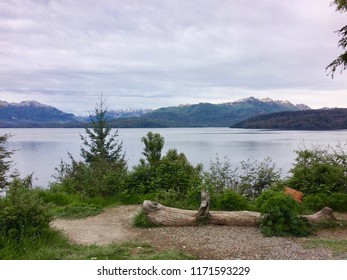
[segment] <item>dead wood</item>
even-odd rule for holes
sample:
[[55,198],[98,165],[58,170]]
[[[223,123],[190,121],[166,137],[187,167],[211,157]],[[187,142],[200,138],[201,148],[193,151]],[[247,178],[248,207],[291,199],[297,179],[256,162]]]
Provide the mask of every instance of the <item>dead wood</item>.
[[[143,211],[151,222],[156,225],[167,226],[193,226],[201,224],[201,223],[214,225],[233,226],[250,226],[255,227],[259,225],[261,221],[261,215],[259,212],[247,211],[209,211],[210,199],[208,194],[201,193],[202,201],[198,211],[181,209],[164,206],[157,202],[146,200],[143,204]],[[311,222],[316,224],[325,221],[333,221],[337,220],[331,208],[325,207],[320,211],[312,215],[304,215],[303,217],[307,218]]]

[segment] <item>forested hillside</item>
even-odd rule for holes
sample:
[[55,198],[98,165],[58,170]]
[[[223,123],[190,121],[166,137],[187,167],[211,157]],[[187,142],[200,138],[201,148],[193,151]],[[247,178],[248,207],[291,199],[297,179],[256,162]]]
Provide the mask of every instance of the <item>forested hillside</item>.
[[343,108],[336,108],[332,109],[325,109],[313,110],[280,112],[254,117],[230,126],[233,128],[266,129],[273,129],[296,130],[324,130],[347,129],[347,109]]

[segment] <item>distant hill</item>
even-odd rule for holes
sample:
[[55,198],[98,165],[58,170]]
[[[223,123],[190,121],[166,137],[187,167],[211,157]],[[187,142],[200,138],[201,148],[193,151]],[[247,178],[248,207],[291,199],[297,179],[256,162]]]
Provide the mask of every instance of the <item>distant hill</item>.
[[308,110],[302,111],[280,112],[255,117],[242,121],[231,126],[233,128],[263,129],[299,130],[324,130],[347,129],[347,109],[343,108],[335,108],[331,109]]
[[72,114],[66,113],[58,109],[48,105],[42,104],[36,101],[23,101],[19,103],[9,103],[4,101],[0,101],[0,127],[22,127],[43,126],[47,124],[58,126],[69,123],[75,123],[79,121],[76,116]]
[[288,111],[296,111],[310,108],[305,104],[295,105],[287,101],[275,101],[269,98],[261,99],[257,99],[253,97],[227,103],[220,104],[202,103],[190,105],[184,105],[172,107],[165,107],[154,110],[136,119],[118,119],[111,122],[114,127],[228,127],[231,125],[251,117],[275,112]]
[[[264,115],[269,113],[287,111],[297,111],[310,108],[304,104],[295,105],[287,101],[275,101],[269,98],[261,99],[257,99],[253,97],[249,97],[244,99],[232,102],[220,104],[203,103],[160,108],[155,110],[135,109],[108,111],[108,116],[112,127],[120,128],[123,127],[145,127],[143,128],[161,127],[226,127],[255,116]],[[85,123],[89,122],[90,117],[78,117],[72,114],[66,113],[54,107],[42,104],[36,101],[25,101],[18,103],[8,103],[0,100],[0,127],[84,127]]]

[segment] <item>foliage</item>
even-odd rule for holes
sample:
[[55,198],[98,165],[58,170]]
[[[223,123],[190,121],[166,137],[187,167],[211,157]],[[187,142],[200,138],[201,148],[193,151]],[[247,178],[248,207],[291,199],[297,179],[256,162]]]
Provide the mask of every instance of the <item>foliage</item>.
[[123,165],[107,161],[103,159],[99,159],[90,164],[79,161],[77,161],[70,156],[71,164],[61,162],[59,167],[56,170],[54,177],[57,181],[53,186],[57,189],[71,194],[78,193],[90,197],[95,197],[100,196],[104,197],[116,195],[123,190],[125,181],[127,175],[127,171]]
[[158,164],[161,158],[161,153],[164,146],[165,141],[163,137],[158,133],[154,133],[150,131],[150,132],[147,133],[146,137],[142,137],[142,139],[141,139],[145,146],[142,154],[146,157],[147,161],[150,165],[154,165]]
[[270,158],[267,158],[260,162],[247,160],[248,161],[241,161],[241,168],[233,168],[228,158],[225,156],[223,163],[217,155],[215,161],[211,161],[209,172],[205,173],[204,180],[206,185],[213,189],[216,192],[222,192],[227,189],[230,189],[250,199],[254,199],[260,195],[264,190],[268,189],[272,185],[280,181],[280,172]]
[[0,190],[6,188],[4,187],[8,186],[9,181],[8,183],[7,173],[9,172],[12,162],[11,160],[10,160],[13,153],[13,151],[8,151],[6,147],[6,143],[8,140],[10,136],[9,134],[4,134],[6,135],[0,135]]
[[322,209],[327,206],[328,206],[329,202],[329,196],[325,194],[321,193],[316,193],[318,194],[310,195],[305,195],[303,198],[302,205],[304,209],[312,211],[318,211]]
[[264,191],[268,189],[272,184],[277,182],[280,180],[280,176],[281,172],[278,170],[276,170],[276,167],[271,158],[266,158],[260,162],[256,161],[252,162],[248,161],[242,161],[241,164],[243,173],[240,177],[241,181],[240,182],[240,192],[244,195],[249,198],[254,199],[260,195]]
[[257,198],[254,202],[254,204],[256,208],[257,211],[261,212],[261,210],[266,201],[275,196],[279,193],[283,193],[281,192],[280,192],[272,190],[266,190],[259,196]]
[[215,160],[210,162],[210,166],[208,172],[205,173],[205,185],[209,185],[214,187],[214,191],[218,192],[222,192],[226,189],[230,189],[236,191],[238,191],[239,180],[237,172],[238,168],[233,168],[231,162],[227,156],[224,157],[224,161],[221,161],[217,154]]
[[345,151],[345,147],[339,144],[335,149],[315,147],[311,149],[306,148],[295,151],[297,155],[294,166],[291,170],[292,176],[289,178],[288,183],[292,187],[301,191],[305,194],[315,194],[320,193],[329,194],[335,192],[347,192],[347,155]]
[[191,164],[183,153],[178,153],[178,151],[174,149],[170,149],[160,162],[157,168],[157,172],[158,178],[156,178],[154,184],[158,190],[165,190],[172,189],[182,194],[182,195],[186,194],[189,189],[201,184],[201,176],[200,176],[202,169],[201,164],[195,167]]
[[300,208],[299,204],[291,197],[282,193],[273,193],[262,205],[260,209],[262,216],[261,224],[260,226],[262,233],[266,236],[306,236],[313,233],[313,228],[311,224],[304,218],[299,216]]
[[[336,31],[341,38],[338,43],[338,46],[342,48],[345,51],[334,60],[326,67],[326,70],[330,69],[330,73],[333,79],[334,75],[334,74],[338,67],[341,66],[341,72],[347,69],[347,25],[343,27],[340,30]],[[343,12],[347,12],[347,4],[346,0],[333,0],[332,4],[337,6],[337,11]]]
[[48,230],[50,222],[52,218],[47,208],[32,190],[27,187],[22,181],[16,178],[11,184],[9,189],[5,198],[0,199],[0,244],[3,244],[9,240],[19,243],[22,238],[29,238],[34,239],[38,238]]
[[81,155],[86,163],[92,163],[96,161],[106,161],[112,163],[117,163],[121,165],[125,165],[126,163],[124,159],[125,156],[122,150],[123,148],[123,143],[117,140],[118,136],[118,130],[111,136],[111,128],[108,122],[107,113],[105,106],[105,101],[101,98],[99,103],[95,108],[95,115],[90,117],[90,124],[91,128],[86,127],[85,132],[86,130],[87,137],[80,135],[84,147],[81,147]]
[[318,194],[304,196],[303,203],[303,207],[308,210],[314,211],[318,211],[325,207],[329,207],[333,209],[334,211],[339,212],[346,212],[347,210],[347,194],[345,193],[333,193],[329,195],[321,193],[316,193]]
[[124,158],[122,143],[117,141],[118,133],[111,135],[111,128],[108,123],[104,100],[100,98],[100,102],[95,109],[95,116],[91,117],[91,124],[92,128],[86,128],[87,137],[81,136],[85,148],[81,146],[81,155],[85,161],[77,161],[69,154],[71,163],[66,163],[61,161],[60,166],[56,169],[57,173],[53,176],[57,181],[56,187],[67,193],[79,193],[89,197],[104,196],[102,197],[113,196],[123,191],[125,181],[127,174],[126,162]]
[[334,211],[341,212],[347,212],[347,194],[345,193],[334,193],[329,196],[330,200],[328,206],[334,210]]
[[143,160],[130,172],[127,183],[129,191],[134,193],[163,195],[167,198],[171,196],[175,200],[180,200],[185,197],[189,190],[194,189],[201,184],[201,178],[202,166],[200,165],[195,167],[191,164],[183,153],[178,153],[178,151],[174,149],[170,149],[165,156],[160,157],[162,146],[165,140],[158,134],[147,133],[147,138],[143,138],[145,144],[144,153],[147,157],[147,163]]
[[217,194],[212,198],[211,203],[211,208],[218,210],[231,211],[239,211],[249,209],[250,205],[249,206],[249,201],[243,196],[236,192],[230,189],[227,189],[222,192]]

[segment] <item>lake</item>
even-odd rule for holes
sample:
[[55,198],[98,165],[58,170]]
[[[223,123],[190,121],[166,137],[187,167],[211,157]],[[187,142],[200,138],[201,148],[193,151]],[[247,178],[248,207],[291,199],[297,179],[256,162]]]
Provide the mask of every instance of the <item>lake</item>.
[[[161,129],[118,129],[119,140],[123,141],[123,145],[129,169],[138,164],[144,146],[140,139],[150,131],[161,134],[165,139],[165,144],[163,154],[169,149],[174,148],[181,152],[185,153],[189,161],[195,165],[201,162],[207,171],[211,160],[215,159],[217,154],[221,159],[226,155],[236,168],[242,160],[256,160],[260,161],[270,156],[277,166],[285,177],[294,162],[295,156],[294,150],[304,146],[310,148],[314,145],[329,145],[334,146],[339,143],[343,144],[347,143],[347,130],[331,131],[286,131],[247,129],[211,128],[163,128]],[[8,142],[8,150],[15,150],[13,157],[14,162],[22,177],[34,172],[35,185],[46,187],[49,181],[53,180],[51,176],[55,173],[55,167],[59,166],[60,159],[69,162],[68,153],[72,154],[74,158],[80,159],[80,134],[85,134],[84,129],[30,128],[32,129],[0,129],[0,134],[9,133],[13,135]]]

